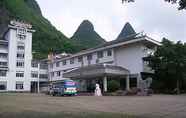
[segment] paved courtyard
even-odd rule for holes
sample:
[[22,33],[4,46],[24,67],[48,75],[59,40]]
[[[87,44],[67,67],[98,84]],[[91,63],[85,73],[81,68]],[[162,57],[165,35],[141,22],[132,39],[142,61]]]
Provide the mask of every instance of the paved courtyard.
[[68,97],[53,97],[45,95],[29,94],[24,94],[18,93],[20,94],[0,94],[0,113],[7,112],[18,112],[30,110],[30,111],[45,112],[55,113],[60,112],[76,112],[74,113],[83,112],[107,112],[125,114],[129,114],[133,115],[140,116],[140,118],[175,118],[186,118],[186,95],[175,96],[169,95],[155,95],[146,97],[134,96],[125,96],[119,97],[115,96],[109,97],[111,96],[105,97],[84,96]]

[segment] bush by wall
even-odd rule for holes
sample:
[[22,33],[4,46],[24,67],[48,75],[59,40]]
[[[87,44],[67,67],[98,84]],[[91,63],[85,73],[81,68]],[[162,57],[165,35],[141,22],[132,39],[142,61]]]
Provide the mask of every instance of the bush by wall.
[[120,83],[118,81],[114,80],[110,80],[108,83],[108,91],[110,92],[114,92],[118,90],[119,90],[120,86]]

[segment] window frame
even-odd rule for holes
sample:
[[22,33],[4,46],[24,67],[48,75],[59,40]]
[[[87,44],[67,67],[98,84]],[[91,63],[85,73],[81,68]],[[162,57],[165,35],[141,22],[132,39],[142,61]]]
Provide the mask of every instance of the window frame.
[[104,56],[104,52],[103,51],[99,51],[98,53],[97,51],[97,57],[99,58],[103,58]]
[[71,58],[70,60],[70,64],[74,64],[75,60],[75,58]]
[[16,90],[23,90],[24,88],[24,82],[16,81],[16,87],[15,85]]
[[56,62],[55,66],[56,64],[56,67],[60,67],[60,62]]
[[67,64],[67,60],[63,60],[62,62],[64,67],[65,64],[66,66]]
[[24,68],[25,66],[25,65],[24,61],[17,61],[16,63],[16,67],[19,68]]
[[87,56],[87,60],[90,60],[88,61],[92,60],[92,54],[88,54]]
[[56,73],[57,77],[60,77],[61,75],[61,71],[57,71]]
[[0,77],[6,77],[7,75],[7,71],[3,70],[0,70]]
[[107,56],[112,56],[113,55],[113,51],[110,49],[111,50],[107,50]]
[[16,72],[16,77],[19,78],[23,78],[24,76],[24,72]]
[[78,62],[82,62],[83,60],[83,56],[79,56],[81,57],[78,57]]

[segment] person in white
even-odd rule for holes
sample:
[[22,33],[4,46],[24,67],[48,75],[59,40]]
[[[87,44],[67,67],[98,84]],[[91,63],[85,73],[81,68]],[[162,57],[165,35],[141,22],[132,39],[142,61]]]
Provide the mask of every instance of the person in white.
[[95,92],[95,96],[102,96],[101,90],[99,84],[96,84]]

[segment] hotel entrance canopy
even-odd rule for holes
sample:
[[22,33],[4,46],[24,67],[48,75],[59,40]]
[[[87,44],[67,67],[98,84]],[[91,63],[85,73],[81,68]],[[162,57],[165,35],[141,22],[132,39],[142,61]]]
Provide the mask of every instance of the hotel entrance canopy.
[[103,81],[103,88],[104,92],[107,92],[107,77],[122,77],[126,78],[126,89],[129,90],[130,88],[129,77],[130,71],[122,67],[113,65],[99,64],[94,64],[96,65],[91,65],[78,68],[73,70],[69,72],[64,73],[63,76],[63,77],[67,78],[76,79],[83,79],[87,80],[85,79],[101,78]]
[[63,75],[65,78],[80,79],[85,79],[98,77],[109,76],[126,76],[130,74],[129,70],[126,69],[122,67],[118,66],[111,65],[101,64],[94,64],[96,65],[91,65],[78,68],[73,70],[69,72],[64,73]]

